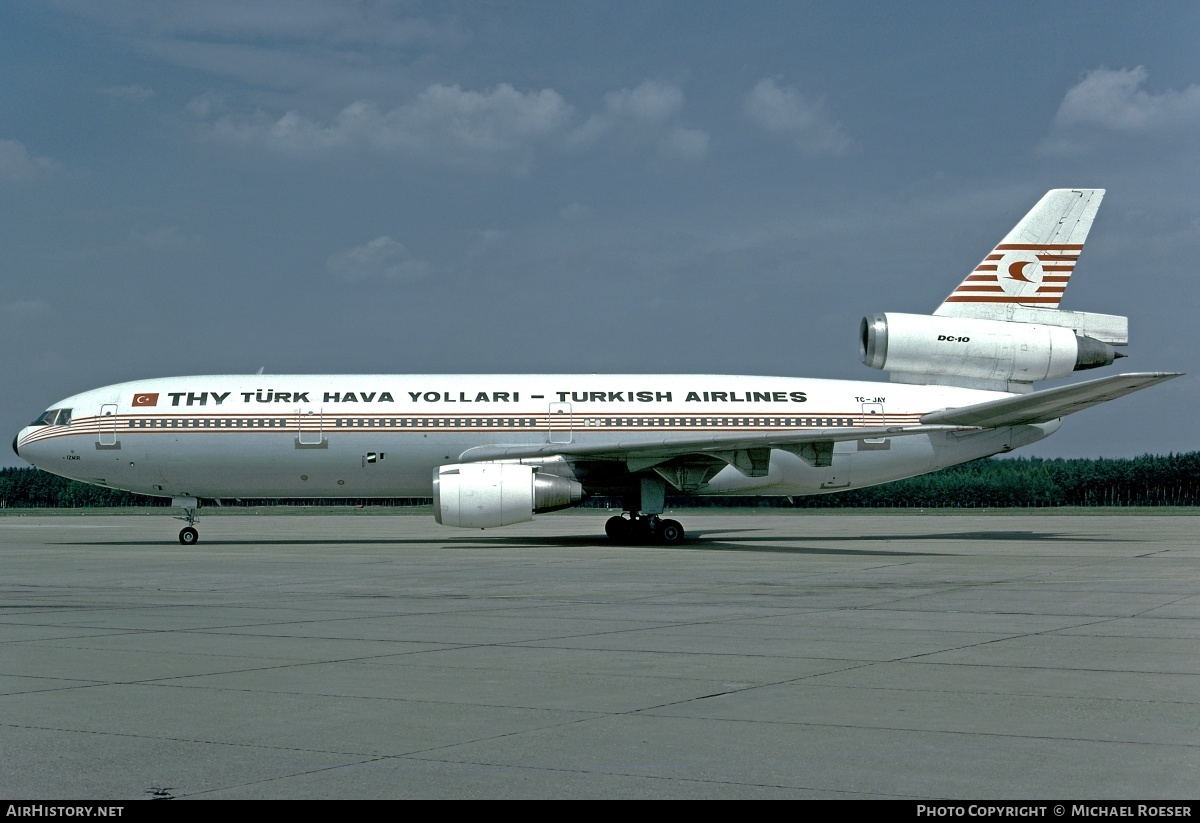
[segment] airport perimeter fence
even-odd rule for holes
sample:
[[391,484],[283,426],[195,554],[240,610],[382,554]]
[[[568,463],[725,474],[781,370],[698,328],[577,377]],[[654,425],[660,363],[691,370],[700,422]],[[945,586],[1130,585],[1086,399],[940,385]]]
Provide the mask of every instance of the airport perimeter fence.
[[[1150,455],[1134,458],[1084,460],[1026,458],[1008,459],[987,458],[924,475],[877,486],[805,497],[720,497],[668,496],[668,506],[719,508],[1007,508],[1200,506],[1200,451],[1162,456]],[[88,485],[32,468],[0,467],[0,508],[53,508],[170,507],[170,500]],[[397,497],[393,498],[303,499],[261,499],[221,500],[221,506],[358,506],[407,508],[431,505],[430,498]],[[595,495],[582,503],[584,507],[605,509],[620,508],[620,498]]]

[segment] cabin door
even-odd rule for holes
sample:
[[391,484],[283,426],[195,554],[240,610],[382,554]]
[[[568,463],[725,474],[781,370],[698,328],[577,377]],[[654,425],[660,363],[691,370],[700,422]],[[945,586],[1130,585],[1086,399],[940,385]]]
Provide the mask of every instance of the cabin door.
[[307,410],[297,409],[297,430],[296,448],[323,448],[328,445],[323,433],[323,409]]
[[[878,427],[886,425],[885,421],[883,404],[875,402],[863,402],[862,407],[862,415],[858,425],[869,427]],[[886,450],[890,448],[890,440],[886,438],[866,438],[858,442],[858,450]]]
[[101,408],[101,414],[99,424],[98,445],[108,447],[113,447],[117,444],[116,421],[117,406],[114,404],[104,404]]
[[573,438],[572,411],[572,404],[563,402],[554,402],[549,404],[547,423],[548,427],[548,441],[552,443],[571,443]]

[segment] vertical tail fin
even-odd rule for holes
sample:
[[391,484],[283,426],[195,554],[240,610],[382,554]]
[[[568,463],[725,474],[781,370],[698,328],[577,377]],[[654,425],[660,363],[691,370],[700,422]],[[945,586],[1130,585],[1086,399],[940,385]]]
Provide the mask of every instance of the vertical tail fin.
[[1105,192],[1101,189],[1056,189],[1048,192],[946,299],[934,313],[938,316],[1006,319],[1014,306],[1052,310],[1057,309]]

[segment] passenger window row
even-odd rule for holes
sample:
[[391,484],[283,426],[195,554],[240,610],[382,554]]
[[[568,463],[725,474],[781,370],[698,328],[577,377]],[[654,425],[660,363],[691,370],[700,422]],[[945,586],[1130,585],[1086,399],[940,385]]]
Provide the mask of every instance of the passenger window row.
[[[550,421],[561,425],[571,422],[584,427],[607,428],[673,428],[690,427],[713,428],[823,428],[854,426],[854,418],[848,417],[599,417],[580,416],[576,419],[551,417]],[[537,428],[545,425],[547,418],[531,417],[413,417],[334,417],[333,428],[369,428],[392,429],[417,428]],[[215,417],[198,417],[131,418],[129,424],[130,429],[191,428],[243,429],[248,428],[297,428],[297,416],[264,418],[248,417],[221,418]],[[54,424],[48,419],[40,425],[63,425],[70,422],[70,410],[51,410],[56,412]],[[303,419],[311,426],[320,424],[319,418],[307,416]],[[52,414],[47,411],[39,421]]]

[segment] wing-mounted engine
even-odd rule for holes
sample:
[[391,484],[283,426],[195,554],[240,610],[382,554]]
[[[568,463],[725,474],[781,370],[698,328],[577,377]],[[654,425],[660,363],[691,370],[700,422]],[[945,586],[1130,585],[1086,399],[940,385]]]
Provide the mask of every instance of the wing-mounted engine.
[[[893,313],[876,314],[863,318],[860,325],[860,355],[865,365],[891,372],[892,382],[949,385],[1014,392],[1030,392],[1033,382],[1069,376],[1072,372],[1109,365],[1122,355],[1113,347],[1127,343],[1125,318],[1074,312],[1040,311],[1040,323]],[[1092,331],[1099,336],[1090,336],[1080,331]]]
[[537,471],[533,466],[516,463],[481,462],[440,466],[433,471],[433,501],[435,518],[439,524],[468,528],[489,528],[530,521],[534,514],[567,508],[580,502],[583,497],[582,485],[577,481]]

